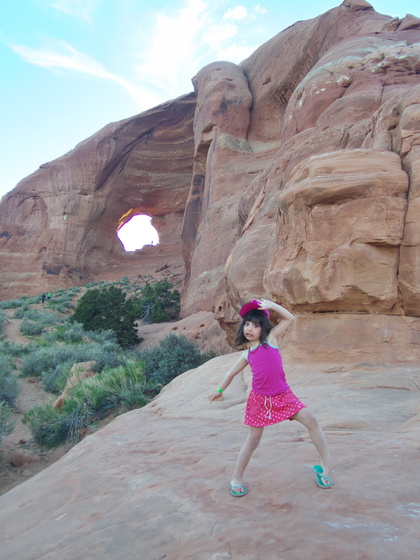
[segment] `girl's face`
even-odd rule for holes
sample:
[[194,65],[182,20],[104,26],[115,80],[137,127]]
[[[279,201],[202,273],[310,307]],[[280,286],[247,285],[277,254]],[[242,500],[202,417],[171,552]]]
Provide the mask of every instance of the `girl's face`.
[[243,328],[244,335],[247,340],[252,343],[253,342],[259,342],[260,340],[262,330],[261,326],[257,323],[250,321],[246,321]]

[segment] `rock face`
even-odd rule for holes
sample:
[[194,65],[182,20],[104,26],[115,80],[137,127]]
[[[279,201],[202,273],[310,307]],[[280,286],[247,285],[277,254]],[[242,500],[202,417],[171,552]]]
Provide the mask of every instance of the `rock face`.
[[[232,499],[227,488],[246,431],[241,423],[251,376],[248,371],[235,379],[223,402],[208,404],[207,395],[238,357],[223,355],[175,379],[149,406],[122,416],[72,449],[60,461],[0,498],[0,560],[74,559],[221,560],[336,559],[407,560],[418,556],[419,488],[418,469],[419,407],[418,402],[420,343],[420,228],[417,218],[420,196],[420,21],[412,15],[400,20],[377,14],[365,0],[349,0],[315,19],[296,23],[265,44],[240,65],[218,62],[203,68],[193,80],[195,92],[123,122],[112,124],[19,184],[0,204],[0,275],[3,299],[105,278],[154,272],[157,268],[176,269],[185,275],[182,299],[184,320],[165,329],[197,332],[197,340],[211,337],[217,319],[231,341],[239,305],[253,296],[270,296],[297,313],[294,329],[286,338],[284,356],[288,379],[298,396],[314,411],[324,427],[334,459],[334,487],[327,491],[317,488],[310,466],[319,461],[304,429],[293,421],[268,429],[246,473],[249,495]],[[151,214],[162,244],[127,256],[114,236],[118,226],[138,211]],[[163,334],[147,330],[149,343]]]
[[[185,278],[182,293],[182,316],[213,311],[230,339],[239,306],[250,297],[266,295],[309,317],[305,327],[315,335],[320,312],[331,320],[330,330],[338,327],[334,314],[341,314],[343,333],[347,330],[347,314],[363,314],[361,321],[380,329],[381,317],[396,315],[394,337],[404,330],[416,338],[417,322],[412,320],[420,316],[420,230],[416,218],[420,197],[420,20],[411,14],[401,20],[376,13],[365,0],[350,0],[314,19],[299,22],[275,36],[240,65],[218,61],[203,68],[193,79],[194,92],[119,123],[111,124],[77,146],[72,152],[46,165],[19,184],[0,204],[0,279],[2,299],[106,279],[164,270]],[[160,244],[128,255],[115,235],[118,228],[137,212],[150,214],[160,237]]]
[[[3,198],[0,205],[1,228],[0,237],[1,252],[0,257],[1,299],[37,294],[43,291],[87,283],[93,280],[151,273],[163,266],[181,273],[181,279],[184,271],[181,250],[181,232],[183,215],[191,178],[193,151],[193,120],[195,101],[193,96],[187,95],[129,119],[111,124],[78,145],[73,151],[50,163],[43,165],[37,172],[20,182],[14,190]],[[152,215],[152,223],[159,232],[160,242],[159,247],[149,246],[139,253],[126,253],[116,235],[117,229],[137,213]]]
[[[90,435],[52,466],[0,497],[0,559],[42,560],[112,560],[119,559],[170,560],[280,560],[325,559],[408,560],[418,557],[420,506],[419,502],[418,449],[420,422],[418,391],[420,380],[418,367],[333,367],[290,365],[286,352],[285,362],[288,379],[298,396],[315,412],[325,430],[334,460],[334,488],[327,490],[318,489],[310,467],[319,460],[304,428],[296,422],[286,422],[266,429],[261,443],[250,462],[244,481],[249,491],[242,499],[229,496],[229,484],[238,452],[247,434],[242,422],[250,373],[235,379],[222,401],[209,405],[207,396],[238,357],[234,355],[221,356],[175,379],[151,405],[119,417],[97,433]],[[403,466],[404,473],[395,484],[390,482]]]

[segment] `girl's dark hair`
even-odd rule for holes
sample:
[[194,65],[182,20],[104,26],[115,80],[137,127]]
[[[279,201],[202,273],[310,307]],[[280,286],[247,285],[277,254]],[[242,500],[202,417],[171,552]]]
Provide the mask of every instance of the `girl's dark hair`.
[[248,343],[248,341],[244,334],[244,326],[246,322],[252,322],[260,325],[262,330],[260,339],[263,343],[266,342],[268,335],[273,327],[268,317],[264,311],[256,309],[252,309],[244,316],[238,330],[235,342],[237,346],[241,346]]

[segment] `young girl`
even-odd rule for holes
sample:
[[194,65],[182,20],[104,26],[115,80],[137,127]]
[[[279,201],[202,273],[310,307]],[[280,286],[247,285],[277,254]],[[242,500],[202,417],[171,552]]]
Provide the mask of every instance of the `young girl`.
[[[249,364],[252,372],[252,388],[247,400],[244,423],[250,427],[247,439],[239,454],[230,487],[231,495],[239,497],[243,496],[248,492],[242,482],[243,475],[252,455],[261,440],[264,427],[286,420],[297,420],[308,429],[309,435],[321,458],[321,464],[313,467],[319,488],[330,488],[333,484],[331,473],[331,460],[323,432],[316,418],[292,392],[287,384],[277,343],[281,336],[293,323],[294,317],[288,310],[270,300],[262,299],[245,304],[240,311],[240,315],[243,319],[238,331],[236,342],[238,346],[247,344],[248,348],[234,365],[226,374],[216,392],[209,397],[210,402],[223,399],[223,392],[230,384],[235,376]],[[273,328],[271,324],[269,310],[277,312],[284,320]]]

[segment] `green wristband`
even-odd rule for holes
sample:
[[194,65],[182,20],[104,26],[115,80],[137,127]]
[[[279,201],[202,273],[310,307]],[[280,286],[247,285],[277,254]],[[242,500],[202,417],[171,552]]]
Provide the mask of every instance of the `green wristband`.
[[222,394],[223,392],[224,391],[220,388],[218,388],[217,391]]

